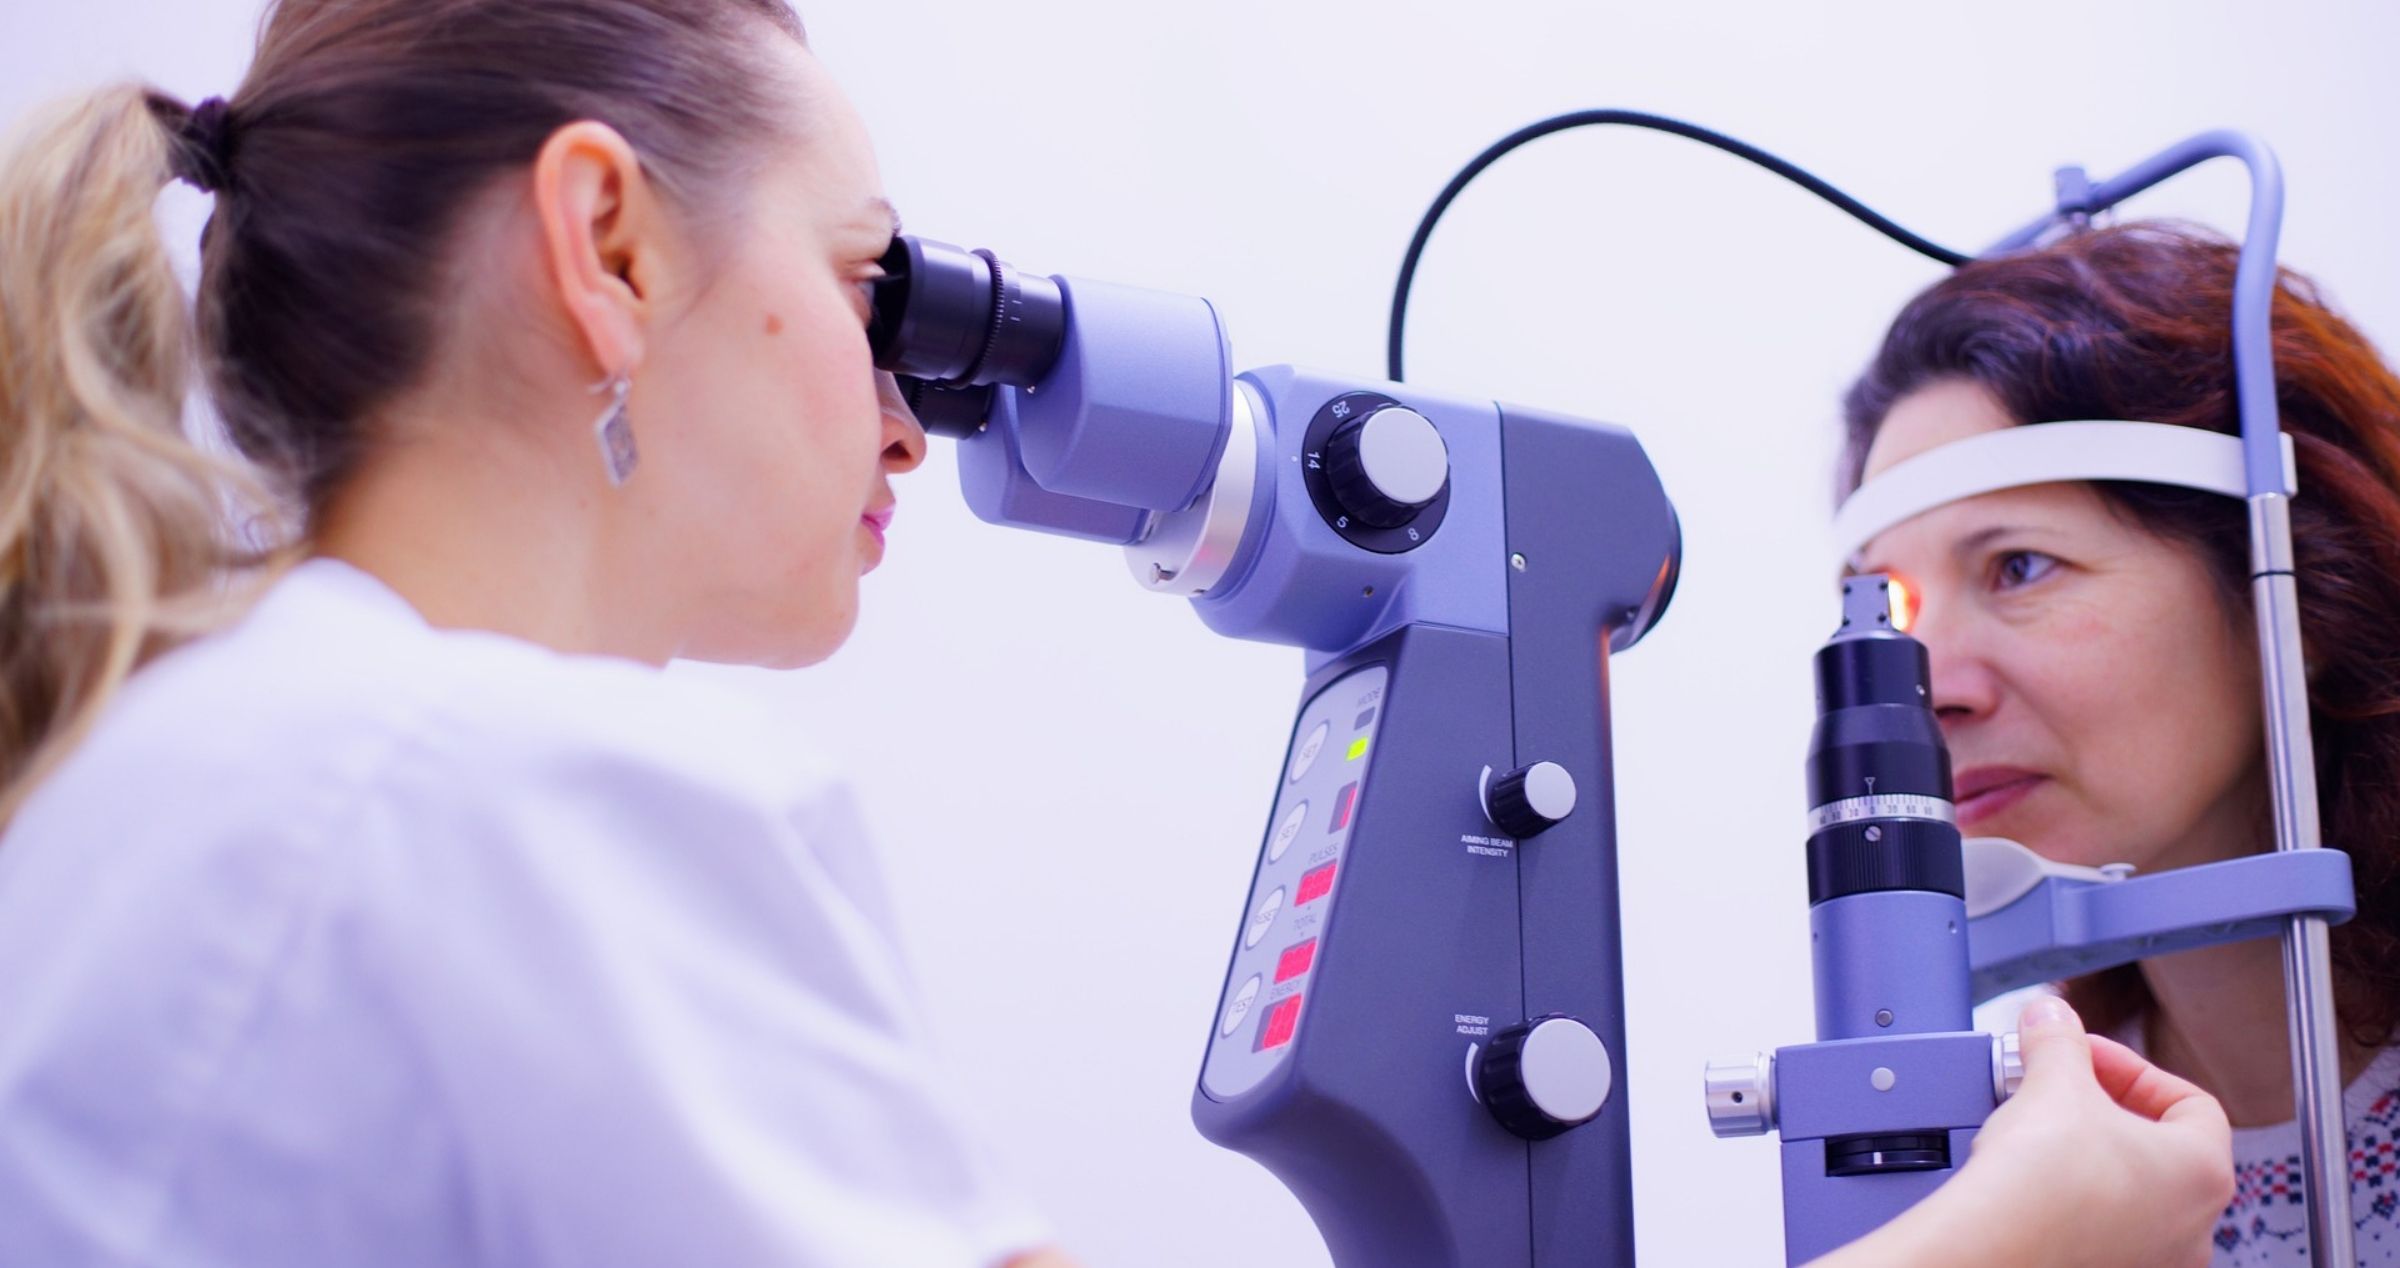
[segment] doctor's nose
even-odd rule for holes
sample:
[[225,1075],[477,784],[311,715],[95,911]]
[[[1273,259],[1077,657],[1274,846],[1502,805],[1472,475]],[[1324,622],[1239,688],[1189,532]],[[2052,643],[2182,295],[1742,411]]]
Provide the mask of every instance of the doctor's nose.
[[926,431],[890,372],[878,371],[875,376],[885,444],[882,456],[884,468],[891,475],[905,474],[918,468],[926,458],[928,446]]

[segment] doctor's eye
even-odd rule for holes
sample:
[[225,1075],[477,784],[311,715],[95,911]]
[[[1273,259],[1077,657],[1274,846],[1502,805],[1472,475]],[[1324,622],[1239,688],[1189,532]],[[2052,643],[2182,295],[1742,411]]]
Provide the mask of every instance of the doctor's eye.
[[874,312],[877,289],[888,277],[888,273],[879,258],[860,262],[848,271],[847,280],[853,291],[864,303],[863,311],[871,325]]
[[2059,559],[2040,552],[2027,550],[2005,552],[1994,560],[1994,576],[1996,584],[2003,589],[2019,588],[2047,576],[2059,566]]

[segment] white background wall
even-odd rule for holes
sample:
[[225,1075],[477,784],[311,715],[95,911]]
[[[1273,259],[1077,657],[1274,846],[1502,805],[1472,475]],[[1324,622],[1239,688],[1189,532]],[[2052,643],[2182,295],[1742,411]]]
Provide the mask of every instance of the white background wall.
[[[815,42],[875,129],[891,192],[916,232],[997,249],[1018,265],[1202,294],[1220,303],[1243,366],[1285,361],[1378,375],[1389,284],[1415,217],[1458,164],[1518,124],[1564,109],[1612,104],[1687,116],[1791,156],[1936,240],[1970,249],[2042,208],[2056,163],[2111,171],[2206,126],[2248,126],[2280,149],[2292,188],[2284,259],[2315,274],[2372,335],[2399,338],[2400,10],[2381,3],[1836,3],[1220,0],[1203,4],[880,2],[806,6]],[[1672,138],[1614,130],[1555,137],[1495,168],[1454,210],[1429,255],[1417,294],[1411,365],[1420,383],[1618,420],[1638,430],[1679,504],[1686,533],[1685,580],[1666,622],[1615,670],[1639,1246],[1647,1264],[1765,1264],[1780,1256],[1772,1144],[1710,1139],[1696,1099],[1704,1060],[1809,1038],[1799,767],[1810,713],[1806,657],[1833,621],[1824,522],[1838,394],[1903,298],[1940,272],[1765,174]],[[1307,1217],[1264,1171],[1199,1139],[1185,1108],[1298,686],[1298,653],[1215,639],[1180,606],[1131,587],[1114,551],[980,526],[960,506],[946,452],[912,480],[857,638],[824,669],[749,679],[848,757],[877,824],[929,1004],[966,1082],[1066,1243],[1097,1265],[1324,1264]],[[139,73],[191,99],[232,88],[247,57],[254,0],[5,0],[0,13],[0,114],[112,75]],[[2239,227],[2239,169],[2220,163],[2135,206]],[[191,242],[202,202],[179,189],[166,202],[175,242]]]

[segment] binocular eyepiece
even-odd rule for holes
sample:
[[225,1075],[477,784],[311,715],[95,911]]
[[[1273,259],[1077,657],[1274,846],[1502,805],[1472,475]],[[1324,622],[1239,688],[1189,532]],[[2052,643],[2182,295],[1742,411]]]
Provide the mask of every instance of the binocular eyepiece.
[[957,437],[974,434],[987,416],[994,386],[1031,387],[1050,371],[1064,347],[1067,317],[1062,290],[1054,277],[1017,271],[988,250],[968,251],[949,245],[902,234],[880,261],[885,275],[874,284],[869,339],[876,367],[893,373],[927,431]]

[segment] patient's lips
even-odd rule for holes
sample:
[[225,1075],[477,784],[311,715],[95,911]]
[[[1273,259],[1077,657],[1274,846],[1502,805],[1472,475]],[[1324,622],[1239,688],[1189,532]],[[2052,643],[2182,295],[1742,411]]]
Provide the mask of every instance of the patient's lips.
[[2038,772],[2021,768],[1992,765],[1972,767],[1959,771],[1954,778],[1955,802],[1959,825],[1963,829],[1996,816],[2036,790],[2048,778]]

